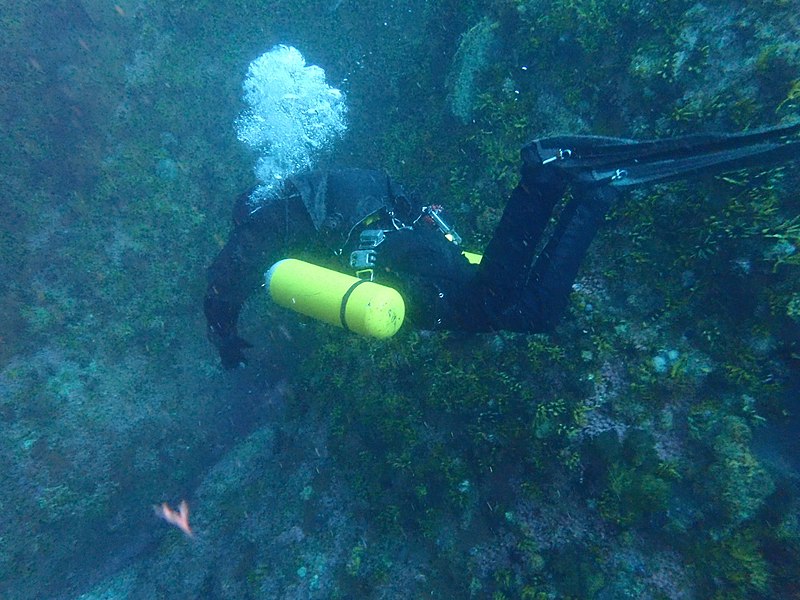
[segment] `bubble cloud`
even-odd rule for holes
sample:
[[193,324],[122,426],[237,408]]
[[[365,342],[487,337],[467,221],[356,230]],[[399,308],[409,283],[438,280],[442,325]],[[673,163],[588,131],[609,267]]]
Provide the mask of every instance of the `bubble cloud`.
[[252,61],[243,84],[243,98],[247,107],[236,120],[237,138],[258,154],[255,171],[259,184],[249,199],[255,206],[267,198],[278,183],[292,174],[312,167],[320,153],[346,131],[346,107],[344,94],[327,83],[324,70],[317,66],[307,65],[301,53],[294,47],[279,45]]

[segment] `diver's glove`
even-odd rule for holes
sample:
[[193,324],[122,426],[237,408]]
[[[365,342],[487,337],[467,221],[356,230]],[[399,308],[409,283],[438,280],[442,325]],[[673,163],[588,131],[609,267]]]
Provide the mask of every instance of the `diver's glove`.
[[247,360],[243,352],[244,349],[252,347],[252,344],[240,337],[234,332],[228,332],[223,336],[212,327],[208,328],[208,337],[212,344],[217,348],[221,361],[223,367],[228,370],[246,366]]
[[207,294],[204,299],[204,311],[207,321],[207,338],[217,349],[224,368],[229,369],[245,366],[246,360],[242,350],[252,347],[250,343],[238,336],[236,325],[241,304],[225,300],[217,293],[215,285],[211,285]]
[[247,365],[247,360],[243,353],[243,349],[252,347],[252,344],[237,336],[234,336],[224,339],[218,348],[222,364],[225,369],[241,368]]

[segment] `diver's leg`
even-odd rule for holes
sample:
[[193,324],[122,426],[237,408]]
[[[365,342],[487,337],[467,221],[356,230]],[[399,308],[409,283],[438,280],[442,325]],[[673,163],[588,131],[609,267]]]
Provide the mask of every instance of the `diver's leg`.
[[557,170],[528,162],[523,148],[523,164],[521,181],[512,193],[493,236],[484,252],[475,281],[476,291],[486,302],[490,313],[496,312],[513,300],[521,291],[538,245],[551,216],[554,207],[566,189],[566,181]]
[[505,329],[533,332],[549,331],[556,325],[567,304],[574,280],[590,245],[618,193],[608,186],[579,188],[575,190],[574,197],[563,210],[552,236],[538,257],[517,303],[497,318],[498,325]]

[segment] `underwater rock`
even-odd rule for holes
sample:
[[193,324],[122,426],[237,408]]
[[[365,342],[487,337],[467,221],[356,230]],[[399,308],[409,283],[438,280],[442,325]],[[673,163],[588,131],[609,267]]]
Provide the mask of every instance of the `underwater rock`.
[[674,349],[660,352],[652,358],[652,364],[656,373],[663,374],[668,372],[673,367],[680,357],[680,352]]
[[160,179],[167,181],[174,181],[178,176],[178,165],[172,158],[162,158],[157,161],[155,168],[156,174]]
[[667,361],[665,357],[661,355],[656,355],[652,360],[654,370],[658,373],[662,374],[667,372],[668,366]]
[[134,6],[126,2],[108,2],[101,0],[79,0],[74,6],[71,11],[74,19],[80,18],[85,20],[90,24],[89,27],[103,28],[115,26],[130,14],[134,14]]
[[458,48],[454,57],[453,65],[446,81],[449,92],[449,101],[452,114],[465,123],[470,122],[474,111],[477,97],[480,92],[478,88],[478,79],[481,74],[491,63],[491,58],[496,47],[498,23],[487,18],[484,18],[462,35]]

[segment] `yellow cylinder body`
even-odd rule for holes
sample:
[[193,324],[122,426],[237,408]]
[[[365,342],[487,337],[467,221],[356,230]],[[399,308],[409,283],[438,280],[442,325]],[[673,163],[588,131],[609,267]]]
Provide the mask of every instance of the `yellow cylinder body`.
[[274,264],[265,275],[266,286],[272,299],[279,305],[308,316],[366,336],[388,339],[398,331],[404,320],[405,308],[403,299],[397,291],[391,288],[296,259],[284,259]]

